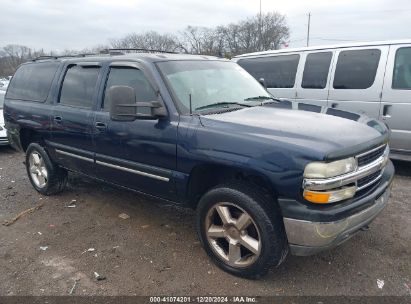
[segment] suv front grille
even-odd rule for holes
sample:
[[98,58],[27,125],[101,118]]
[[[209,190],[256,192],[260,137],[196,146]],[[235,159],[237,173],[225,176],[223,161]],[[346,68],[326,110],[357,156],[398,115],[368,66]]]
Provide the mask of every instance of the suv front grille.
[[383,155],[384,151],[385,151],[386,145],[384,145],[365,153],[358,156],[357,155],[358,166],[361,167],[371,163]]
[[373,173],[365,177],[358,180],[357,183],[358,190],[364,189],[365,188],[371,185],[378,180],[378,178],[381,174],[381,170],[378,171]]

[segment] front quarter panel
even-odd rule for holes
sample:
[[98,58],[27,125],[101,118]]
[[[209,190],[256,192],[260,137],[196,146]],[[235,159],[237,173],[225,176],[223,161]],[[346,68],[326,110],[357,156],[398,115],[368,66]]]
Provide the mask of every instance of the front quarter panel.
[[225,130],[205,127],[201,124],[201,119],[197,116],[182,116],[179,125],[179,136],[177,148],[177,153],[178,157],[177,166],[178,171],[188,175],[197,165],[210,164],[216,164],[236,168],[257,174],[269,180],[277,196],[293,197],[297,198],[301,193],[301,189],[303,169],[310,159],[310,156],[307,157],[307,151],[303,154],[299,147],[281,145],[277,142],[272,141],[268,139],[255,136],[245,136],[242,134],[230,133],[229,129]]

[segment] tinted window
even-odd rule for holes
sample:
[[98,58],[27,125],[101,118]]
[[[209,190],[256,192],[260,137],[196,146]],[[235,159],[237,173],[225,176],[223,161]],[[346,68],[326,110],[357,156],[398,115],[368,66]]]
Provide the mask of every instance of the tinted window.
[[329,69],[332,57],[332,52],[324,52],[322,53],[312,53],[307,56],[303,73],[302,88],[311,89],[323,89],[326,87]]
[[336,89],[366,89],[372,86],[374,82],[376,74],[381,53],[379,49],[369,49],[365,50],[342,51],[339,55],[335,73],[333,87]]
[[97,79],[99,71],[99,68],[95,67],[89,67],[71,66],[67,71],[64,79],[61,91],[60,100],[60,104],[84,108],[92,108],[94,90],[95,90]]
[[[145,102],[157,100],[157,97],[155,92],[149,83],[141,70],[130,68],[111,68],[109,76],[107,82],[106,87],[106,91],[113,86],[128,86],[134,88],[135,93],[137,102]],[[102,107],[108,112],[110,108],[110,101],[107,94],[105,95]],[[149,108],[137,108],[138,112],[144,114],[149,114]]]
[[248,71],[252,76],[257,79],[264,78],[266,84],[268,88],[290,88],[294,87],[295,79],[300,56],[298,55],[284,55],[282,56],[268,57],[248,59],[242,59],[238,61],[238,64]]
[[22,65],[16,72],[8,88],[7,94],[7,98],[44,102],[47,98],[54,76],[59,66],[59,62],[45,62],[41,63],[35,63]]
[[396,53],[394,70],[392,86],[393,89],[400,89],[411,90],[411,48],[407,48],[402,48],[398,49]]

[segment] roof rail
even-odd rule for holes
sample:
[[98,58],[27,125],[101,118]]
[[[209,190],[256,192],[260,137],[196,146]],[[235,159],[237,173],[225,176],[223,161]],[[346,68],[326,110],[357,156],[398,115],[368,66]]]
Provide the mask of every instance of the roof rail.
[[80,53],[82,54],[64,55],[59,56],[45,55],[39,56],[31,60],[34,61],[50,59],[70,58],[81,57],[93,56],[97,55],[101,55],[103,53]]
[[164,53],[177,54],[177,52],[167,51],[151,49],[137,48],[111,48],[106,50],[110,55],[120,55],[124,54],[123,51],[127,52],[146,53]]

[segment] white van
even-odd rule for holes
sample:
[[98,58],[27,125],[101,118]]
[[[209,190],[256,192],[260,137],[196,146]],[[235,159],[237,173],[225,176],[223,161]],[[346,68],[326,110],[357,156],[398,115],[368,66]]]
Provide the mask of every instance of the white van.
[[391,128],[391,158],[411,161],[411,40],[389,41],[313,47],[260,52],[241,55],[233,59],[258,80],[262,78],[271,94],[278,98],[290,100],[294,107],[300,107],[301,103],[329,107],[361,113],[384,121]]

